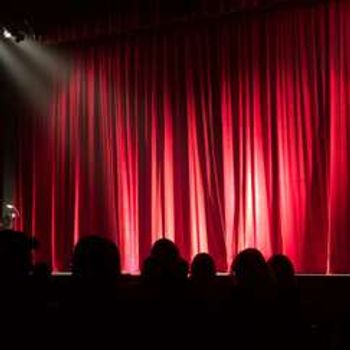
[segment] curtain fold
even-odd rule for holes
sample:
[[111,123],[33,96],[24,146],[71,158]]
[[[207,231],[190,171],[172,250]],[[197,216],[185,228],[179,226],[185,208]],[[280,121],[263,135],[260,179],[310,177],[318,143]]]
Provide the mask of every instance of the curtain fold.
[[350,150],[350,51],[350,7],[347,1],[333,1],[325,4],[222,18],[215,21],[180,25],[159,31],[143,33],[91,45],[77,45],[66,49],[71,64],[68,80],[53,85],[49,112],[20,120],[18,131],[19,139],[15,185],[15,202],[22,214],[17,227],[36,235],[42,243],[40,257],[51,261],[55,270],[69,270],[71,250],[79,238],[88,234],[101,234],[115,241],[121,249],[123,270],[130,272],[138,270],[152,243],[160,237],[168,237],[178,244],[183,255],[189,259],[199,252],[207,251],[213,255],[220,270],[226,271],[238,250],[256,246],[268,257],[275,252],[290,255],[299,272],[350,272],[350,187],[349,172]]

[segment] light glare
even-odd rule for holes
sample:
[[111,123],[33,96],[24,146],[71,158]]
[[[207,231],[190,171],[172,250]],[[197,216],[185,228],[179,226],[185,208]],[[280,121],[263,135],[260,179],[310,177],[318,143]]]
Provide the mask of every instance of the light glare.
[[5,27],[3,30],[3,36],[8,39],[12,39],[13,37],[13,36],[10,31],[8,31]]

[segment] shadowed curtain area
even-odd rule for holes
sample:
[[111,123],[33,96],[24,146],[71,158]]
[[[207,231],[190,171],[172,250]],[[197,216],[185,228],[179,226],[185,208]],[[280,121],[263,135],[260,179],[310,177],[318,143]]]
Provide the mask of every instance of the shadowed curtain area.
[[48,111],[18,118],[14,202],[22,214],[16,227],[28,231],[41,241],[41,257],[51,261],[55,270],[68,270],[73,246],[81,236],[97,233],[113,239],[120,247],[123,270],[135,272],[154,241],[163,236],[174,240],[185,257],[190,258],[196,253],[208,251],[215,259],[219,270],[226,270],[237,252],[245,247],[257,247],[268,257],[273,253],[283,252],[291,258],[300,272],[350,272],[350,215],[350,182],[349,178],[350,136],[349,74],[350,70],[350,7],[347,1],[334,1],[313,5],[217,17],[203,21],[192,21],[106,38],[98,42],[83,40],[62,47],[70,63],[69,75],[64,82],[54,82]]

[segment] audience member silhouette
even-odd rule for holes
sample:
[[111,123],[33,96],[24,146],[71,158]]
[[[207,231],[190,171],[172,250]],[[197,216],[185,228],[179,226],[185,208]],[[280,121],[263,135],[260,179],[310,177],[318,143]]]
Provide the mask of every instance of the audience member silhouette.
[[[193,339],[195,345],[200,345],[203,347],[216,347],[220,348],[220,339],[219,335],[221,331],[222,333],[220,312],[224,304],[222,296],[218,291],[218,287],[216,277],[216,266],[212,257],[206,253],[198,253],[193,259],[191,265],[191,273],[190,277],[192,298],[191,305],[191,310],[193,314],[191,317],[192,321]],[[206,334],[205,338],[202,334]]]
[[266,262],[262,254],[258,249],[250,248],[239,253],[234,260],[232,265],[232,269],[236,282],[236,290],[233,299],[233,309],[231,309],[231,313],[236,315],[233,326],[236,328],[237,337],[237,341],[241,347],[252,348],[258,346],[262,348],[275,348],[276,344],[272,341],[274,338],[274,324],[276,320],[275,307],[275,292],[272,278]]
[[306,327],[304,323],[301,311],[300,298],[295,276],[294,266],[287,256],[280,254],[275,254],[268,261],[268,265],[277,287],[277,316],[278,320],[275,331],[277,338],[280,338],[280,342],[283,342],[283,339],[288,339],[288,343],[284,345],[286,349],[293,349],[301,346],[302,342],[306,345],[307,340],[306,335]]
[[205,253],[198,253],[194,258],[191,265],[191,279],[193,282],[200,283],[206,283],[211,282],[215,279],[216,273],[216,268],[215,263],[213,259],[209,254]]
[[77,345],[81,346],[83,341],[85,345],[91,345],[97,342],[103,347],[110,341],[112,341],[112,335],[115,334],[115,330],[120,328],[119,320],[123,318],[120,308],[121,304],[119,300],[119,282],[121,274],[120,259],[119,251],[115,243],[103,237],[92,235],[80,239],[75,248],[73,253],[72,266],[73,278],[72,289],[69,293],[67,308],[63,317],[67,319],[70,324],[69,328],[73,332],[69,335]]
[[233,272],[238,285],[243,288],[251,289],[255,289],[259,290],[271,285],[271,276],[268,267],[264,258],[260,251],[256,249],[252,248],[248,248],[239,253],[234,260],[232,266],[232,272]]
[[[284,255],[274,255],[266,262],[260,251],[251,248],[240,252],[233,261],[231,268],[234,286],[230,299],[220,297],[215,262],[208,253],[197,254],[191,263],[190,276],[188,280],[189,265],[181,256],[178,247],[169,239],[159,239],[153,246],[142,267],[142,282],[135,294],[120,294],[121,267],[119,249],[113,242],[99,236],[88,236],[81,239],[75,247],[72,259],[72,283],[65,297],[52,306],[50,267],[44,263],[33,264],[32,251],[38,247],[38,242],[20,232],[5,230],[0,233],[0,273],[5,283],[0,290],[0,305],[3,317],[7,319],[8,329],[13,329],[29,336],[34,330],[33,314],[35,322],[45,334],[54,335],[53,331],[66,324],[66,340],[72,340],[72,346],[95,345],[106,348],[113,340],[117,330],[119,341],[127,341],[130,347],[136,347],[140,340],[145,347],[162,348],[171,344],[179,348],[185,342],[191,346],[227,347],[227,339],[221,333],[233,332],[232,345],[238,349],[264,348],[275,349],[295,349],[304,345],[309,347],[309,332],[302,315],[300,297],[292,262]],[[341,323],[342,328],[338,332],[341,345],[349,343],[347,332],[350,323],[348,318]],[[134,280],[129,277],[129,283],[135,288]],[[131,330],[139,335],[139,339],[132,336]]]
[[[5,230],[0,232],[0,274],[1,278],[0,299],[0,307],[2,320],[1,335],[5,345],[4,337],[13,334],[21,334],[21,336],[28,336],[32,330],[31,327],[33,322],[37,316],[36,303],[34,299],[29,277],[33,267],[32,250],[36,248],[36,241],[25,234],[24,233],[10,230]],[[11,337],[11,346],[16,347],[19,340],[18,336]]]
[[142,269],[142,276],[146,281],[156,283],[180,283],[186,281],[189,269],[186,261],[180,257],[179,251],[176,245],[171,241],[165,238],[163,238],[155,242],[151,250],[151,253],[149,257],[145,259]]
[[27,278],[33,267],[32,250],[36,248],[37,244],[35,239],[29,237],[24,233],[11,230],[4,230],[0,232],[0,275],[4,278],[12,280],[17,279]]
[[[189,308],[187,277],[188,273],[188,263],[182,258],[176,245],[170,240],[164,238],[155,242],[151,249],[150,256],[146,258],[142,267],[142,273],[143,287],[142,292],[144,300],[140,306],[140,313],[149,317],[140,326],[141,332],[145,340],[154,328],[158,329],[158,333],[148,345],[153,347],[162,348],[172,339],[173,347],[176,342],[183,343],[186,337],[185,335],[190,326],[189,320],[185,315]],[[174,339],[174,329],[179,327],[177,335]],[[178,320],[182,320],[180,324]]]
[[119,277],[121,273],[119,250],[113,242],[99,236],[88,236],[81,239],[76,246],[73,254],[72,271],[74,276],[86,280],[113,280]]
[[87,236],[79,240],[74,250],[72,262],[73,282],[73,302],[79,307],[90,312],[98,312],[98,309],[108,308],[110,304],[114,304],[118,286],[118,281],[121,274],[120,259],[119,251],[114,242],[99,236]]
[[286,255],[276,254],[271,257],[268,261],[268,265],[276,283],[278,290],[280,300],[293,308],[299,303],[299,298],[297,286],[295,277],[295,273],[293,265],[289,258]]

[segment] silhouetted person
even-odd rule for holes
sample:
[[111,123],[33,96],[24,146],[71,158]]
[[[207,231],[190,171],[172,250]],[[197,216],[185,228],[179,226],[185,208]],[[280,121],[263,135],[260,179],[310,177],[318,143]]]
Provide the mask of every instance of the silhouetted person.
[[28,276],[31,271],[33,266],[32,255],[32,250],[36,248],[37,242],[23,233],[11,230],[4,230],[0,232],[0,274],[2,278],[13,280],[25,278]]
[[191,280],[195,282],[204,283],[206,283],[212,281],[215,279],[216,273],[216,268],[215,263],[213,259],[209,254],[205,253],[198,253],[194,258],[191,265]]
[[236,329],[237,341],[241,348],[250,348],[258,346],[261,348],[275,348],[276,344],[275,335],[276,307],[275,300],[276,294],[272,278],[266,262],[261,252],[256,249],[250,248],[239,253],[234,260],[232,266],[232,271],[236,280],[236,289],[233,300],[232,309],[232,317],[235,317],[233,324]]
[[[220,288],[217,282],[216,275],[216,266],[212,257],[206,253],[198,253],[193,259],[191,265],[191,273],[190,277],[192,302],[191,308],[192,316],[193,343],[197,346],[206,347],[220,348],[220,335],[222,331],[221,322],[222,316],[220,312],[223,305],[223,299],[220,293]],[[204,333],[206,337],[202,337]]]
[[119,281],[121,274],[120,257],[118,248],[113,242],[105,238],[98,236],[87,236],[79,240],[74,250],[72,262],[73,282],[71,296],[68,300],[68,315],[63,315],[71,322],[72,336],[76,343],[84,340],[85,345],[94,344],[98,339],[101,345],[106,345],[108,341],[112,341],[112,336],[120,326],[119,320],[121,321],[123,317],[120,309],[121,305],[119,298]]
[[33,266],[32,257],[32,251],[36,246],[36,241],[31,238],[24,233],[10,230],[5,230],[0,232],[0,277],[1,281],[0,294],[1,335],[3,340],[4,336],[10,336],[12,331],[16,336],[11,338],[11,346],[14,346],[19,339],[17,334],[21,334],[21,337],[30,335],[31,327],[35,321],[36,314],[36,304],[34,300],[29,278]]
[[[114,298],[116,291],[119,278],[121,274],[120,257],[118,247],[111,241],[99,236],[87,236],[79,240],[74,250],[72,262],[73,281],[75,290],[78,294],[76,297],[78,302],[88,302],[91,307],[101,308],[103,304],[110,302]],[[87,299],[94,298],[90,300],[83,300]]]
[[145,259],[142,269],[142,275],[145,280],[156,283],[175,283],[186,281],[188,272],[188,265],[186,261],[180,257],[179,251],[176,245],[170,240],[163,238],[155,242],[151,250],[151,253],[149,257]]
[[119,277],[121,272],[119,251],[117,247],[113,242],[99,236],[88,236],[81,239],[77,244],[74,250],[72,266],[73,276],[87,280],[104,280],[115,279]]
[[306,327],[302,315],[300,297],[295,276],[295,272],[294,267],[291,261],[287,256],[280,254],[275,254],[268,261],[268,265],[276,284],[277,290],[277,303],[278,319],[276,333],[279,338],[281,343],[288,339],[288,342],[284,345],[286,349],[291,349],[299,347],[302,344],[306,344]]
[[252,248],[248,248],[239,253],[234,260],[232,266],[232,272],[233,272],[238,285],[243,288],[254,290],[263,289],[271,284],[271,276],[268,267],[264,258],[260,251],[256,249]]
[[51,284],[52,280],[51,277],[52,271],[51,266],[44,262],[39,262],[34,265],[32,270],[31,279],[32,284],[35,291],[35,296],[38,301],[42,300],[41,301],[41,307],[46,307],[45,303],[49,302],[51,291]]
[[283,301],[289,304],[293,304],[295,307],[295,303],[299,303],[299,297],[293,264],[287,256],[279,254],[275,254],[268,261],[268,265],[276,283],[280,297],[283,298]]
[[[152,330],[157,329],[157,335],[154,336],[147,345],[159,347],[166,345],[171,338],[172,345],[181,339],[185,341],[184,336],[189,329],[189,318],[186,316],[189,308],[188,297],[188,264],[180,255],[178,248],[172,241],[164,238],[155,242],[151,250],[150,255],[144,262],[142,268],[142,289],[143,301],[139,308],[142,315],[146,315],[146,319],[141,323],[141,332],[146,339],[152,334]],[[182,320],[180,324],[178,320]]]

